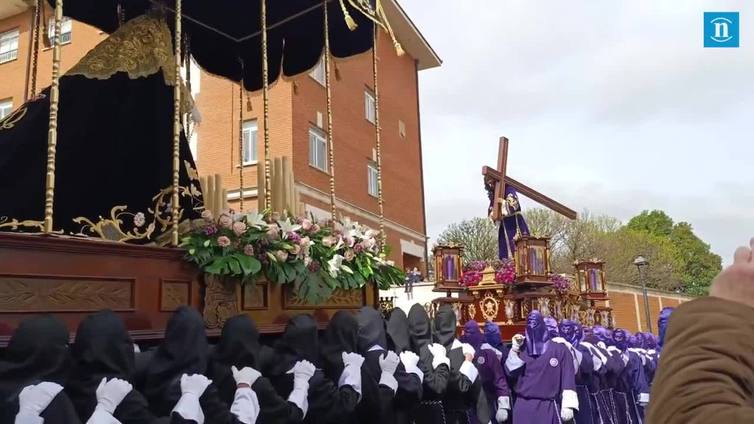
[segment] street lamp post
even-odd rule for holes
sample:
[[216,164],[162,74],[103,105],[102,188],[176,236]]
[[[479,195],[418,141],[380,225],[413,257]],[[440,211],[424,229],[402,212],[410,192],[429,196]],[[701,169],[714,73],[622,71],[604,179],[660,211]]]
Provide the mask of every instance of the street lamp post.
[[636,265],[638,270],[642,287],[644,303],[645,315],[646,323],[648,332],[652,332],[651,318],[650,314],[649,305],[648,295],[646,286],[645,269],[650,263],[642,256],[638,256],[634,261],[634,265]]

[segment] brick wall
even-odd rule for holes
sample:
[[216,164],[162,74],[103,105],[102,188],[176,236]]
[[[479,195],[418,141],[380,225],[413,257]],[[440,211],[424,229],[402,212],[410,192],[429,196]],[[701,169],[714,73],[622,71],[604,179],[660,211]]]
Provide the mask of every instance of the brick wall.
[[[610,299],[609,305],[613,308],[613,315],[617,327],[624,328],[632,332],[643,331],[647,331],[646,319],[643,295],[641,288],[617,283],[608,283],[608,291]],[[659,315],[659,311],[664,307],[676,307],[682,303],[693,299],[693,297],[686,296],[669,292],[665,292],[654,290],[648,290],[648,301],[649,305],[651,329],[655,334],[657,331],[657,319]]]

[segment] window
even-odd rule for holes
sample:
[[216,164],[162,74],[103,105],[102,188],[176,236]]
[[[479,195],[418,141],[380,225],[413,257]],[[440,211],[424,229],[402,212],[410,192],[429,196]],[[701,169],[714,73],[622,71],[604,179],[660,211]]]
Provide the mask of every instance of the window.
[[375,197],[379,196],[378,172],[376,163],[368,163],[368,194]]
[[2,120],[10,114],[13,110],[13,105],[12,100],[8,99],[9,100],[4,100],[0,101],[0,120]]
[[[71,19],[67,17],[63,17],[61,24],[61,44],[66,44],[71,42],[72,23]],[[50,46],[54,46],[55,38],[55,22],[54,18],[50,18],[48,26],[48,40]]]
[[18,50],[19,32],[18,28],[7,32],[0,33],[0,63],[8,62],[16,59],[18,55]]
[[243,145],[243,165],[250,165],[257,162],[257,134],[258,128],[256,120],[243,121],[242,133]]
[[309,165],[325,172],[328,172],[327,161],[327,140],[323,133],[316,129],[313,128],[309,130]]
[[370,122],[374,124],[376,121],[376,108],[374,95],[370,91],[365,91],[365,118]]
[[326,83],[325,78],[325,67],[323,58],[322,56],[314,68],[313,68],[308,75],[324,87]]

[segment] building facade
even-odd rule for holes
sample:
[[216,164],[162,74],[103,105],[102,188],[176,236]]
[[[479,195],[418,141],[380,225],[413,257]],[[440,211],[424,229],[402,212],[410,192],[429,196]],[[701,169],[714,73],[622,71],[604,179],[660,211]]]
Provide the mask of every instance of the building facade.
[[[377,51],[384,225],[392,259],[401,267],[425,269],[426,241],[418,87],[418,71],[440,65],[440,60],[418,30],[395,1],[385,1],[383,5],[405,54],[398,57],[389,36],[380,33]],[[245,211],[257,210],[258,169],[264,162],[262,104],[261,92],[242,92],[238,84],[202,71],[193,65],[187,75],[202,122],[190,129],[190,144],[200,175],[221,175],[231,206],[239,210],[242,195]],[[355,57],[331,61],[332,125],[336,206],[338,213],[377,229],[379,225],[375,130],[376,105],[373,80],[372,51]],[[304,210],[318,218],[330,218],[330,179],[326,133],[327,115],[324,67],[321,60],[309,73],[277,81],[271,87],[269,99],[270,158],[288,157],[291,162],[295,183]],[[32,82],[32,31],[33,11],[24,0],[4,0],[0,10],[0,119],[29,99]],[[92,27],[67,19],[63,22],[62,69],[67,70],[108,35]],[[50,84],[51,54],[49,31],[52,13],[48,8],[43,13],[42,41],[38,57],[37,92]]]

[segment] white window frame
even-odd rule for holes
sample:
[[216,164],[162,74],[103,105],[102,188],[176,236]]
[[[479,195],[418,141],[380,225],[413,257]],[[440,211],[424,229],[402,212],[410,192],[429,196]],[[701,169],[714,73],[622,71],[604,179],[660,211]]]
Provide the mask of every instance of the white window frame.
[[321,131],[315,128],[310,128],[308,133],[309,137],[309,165],[314,168],[327,173],[328,171],[328,147],[326,135]]
[[322,56],[313,69],[309,72],[309,76],[320,84],[320,85],[325,86],[326,84],[325,69],[324,60],[324,56]]
[[248,120],[243,122],[242,127],[242,138],[243,146],[242,150],[243,154],[243,164],[244,166],[257,164],[258,160],[257,138],[258,134],[258,127],[257,120]]
[[20,32],[18,28],[17,28],[0,33],[0,63],[6,63],[17,59],[18,55]]
[[370,162],[367,167],[367,179],[368,193],[370,196],[377,197],[379,196],[379,174],[377,164],[373,162]]
[[[63,16],[61,23],[61,45],[69,44],[72,40],[72,20],[68,17]],[[50,47],[54,46],[55,40],[55,20],[53,16],[48,22],[48,39]]]
[[3,100],[0,100],[0,121],[3,121],[2,120],[13,112],[13,104],[12,99],[7,99]]
[[369,90],[365,90],[364,95],[365,119],[374,125],[376,122],[376,106],[375,97],[373,93]]

